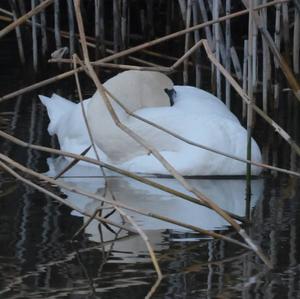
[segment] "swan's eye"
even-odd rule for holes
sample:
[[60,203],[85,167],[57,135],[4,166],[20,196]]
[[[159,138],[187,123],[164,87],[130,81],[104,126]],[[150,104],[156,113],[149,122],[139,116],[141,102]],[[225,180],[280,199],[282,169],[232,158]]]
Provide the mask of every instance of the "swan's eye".
[[167,94],[169,98],[170,102],[170,106],[173,106],[174,104],[174,97],[176,93],[177,92],[173,89],[166,89],[168,88],[164,89],[164,90]]

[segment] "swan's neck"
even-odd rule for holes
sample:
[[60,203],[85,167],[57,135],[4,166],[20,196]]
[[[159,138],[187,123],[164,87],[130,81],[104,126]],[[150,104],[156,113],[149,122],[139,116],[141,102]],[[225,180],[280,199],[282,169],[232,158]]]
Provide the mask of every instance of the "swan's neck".
[[[107,155],[111,160],[120,162],[122,160],[126,160],[134,156],[138,153],[143,153],[144,151],[132,138],[125,133],[116,125],[109,112],[103,100],[97,91],[92,98],[89,104],[88,109],[88,119],[91,130],[94,140],[98,147],[102,149]],[[128,123],[129,117],[125,111],[118,105],[112,101],[110,101],[119,119],[123,123]]]

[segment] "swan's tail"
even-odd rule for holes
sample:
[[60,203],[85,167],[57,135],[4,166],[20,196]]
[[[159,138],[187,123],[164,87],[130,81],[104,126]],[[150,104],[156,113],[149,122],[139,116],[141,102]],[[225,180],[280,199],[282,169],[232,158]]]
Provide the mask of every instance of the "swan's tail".
[[51,98],[41,95],[39,95],[39,98],[44,106],[46,107],[50,121],[48,128],[48,131],[50,135],[57,134],[58,124],[62,118],[66,116],[66,113],[70,112],[71,109],[73,109],[75,104],[63,98],[56,94],[52,94]]

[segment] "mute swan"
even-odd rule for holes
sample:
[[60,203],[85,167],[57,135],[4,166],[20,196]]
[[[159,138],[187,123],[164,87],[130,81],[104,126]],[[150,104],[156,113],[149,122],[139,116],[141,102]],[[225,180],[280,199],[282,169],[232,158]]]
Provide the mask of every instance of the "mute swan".
[[[191,86],[174,86],[174,92],[171,105],[164,90],[173,88],[169,78],[163,74],[151,72],[126,71],[107,81],[104,86],[126,106],[136,114],[184,137],[193,141],[242,158],[246,158],[247,138],[246,130],[241,126],[238,120],[219,99],[207,92]],[[119,118],[123,123],[158,149],[161,155],[183,175],[244,175],[246,167],[244,163],[189,145],[162,131],[130,116],[115,103],[111,101]],[[96,144],[103,152],[102,159],[134,172],[164,174],[168,174],[164,167],[145,149],[114,124],[100,94],[96,92],[93,97],[84,102],[87,112],[88,121]],[[58,135],[60,144],[63,149],[78,153],[90,145],[84,124],[78,104],[64,103],[65,110],[56,114],[55,110],[60,109],[54,102],[63,102],[62,98],[55,96],[54,101],[40,97],[46,106],[51,120],[49,127],[49,133]],[[252,160],[261,162],[261,153],[256,142],[252,138]],[[259,167],[252,167],[252,174],[259,174],[261,170]],[[73,131],[69,135],[68,130]]]

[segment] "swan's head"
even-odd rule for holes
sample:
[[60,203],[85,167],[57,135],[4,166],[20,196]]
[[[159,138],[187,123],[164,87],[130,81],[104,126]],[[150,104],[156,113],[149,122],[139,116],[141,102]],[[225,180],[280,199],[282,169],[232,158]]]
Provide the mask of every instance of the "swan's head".
[[148,107],[154,107],[169,106],[173,103],[170,100],[174,85],[171,79],[164,74],[152,71],[142,71],[130,70],[121,73],[113,77],[104,83],[104,86],[120,101],[131,111],[135,111],[141,108]]

